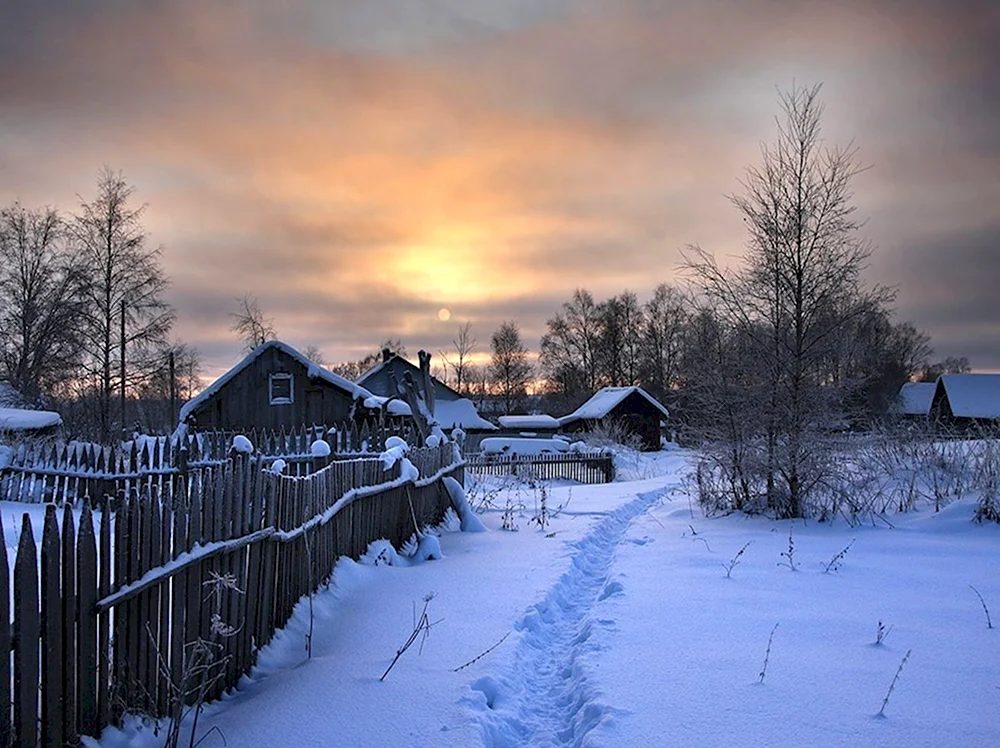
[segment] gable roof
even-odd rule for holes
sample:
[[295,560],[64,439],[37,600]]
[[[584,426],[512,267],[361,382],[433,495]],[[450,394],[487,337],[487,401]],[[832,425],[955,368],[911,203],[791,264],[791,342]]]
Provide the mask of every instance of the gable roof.
[[1000,418],[1000,374],[948,374],[940,376],[937,383],[937,390],[934,396],[935,400],[946,394],[953,416],[963,418],[979,418],[996,419]]
[[665,417],[669,417],[669,410],[638,386],[628,387],[606,387],[598,391],[588,400],[573,412],[559,419],[560,424],[564,425],[579,420],[599,420],[607,416],[612,410],[633,393],[637,393],[648,401]]
[[902,415],[920,415],[925,416],[929,414],[932,403],[937,386],[936,382],[908,382],[903,384],[893,404],[892,411]]
[[[457,426],[467,431],[471,429],[483,431],[493,431],[498,430],[496,426],[479,415],[473,402],[465,397],[454,400],[436,400],[434,417],[442,429],[452,429]],[[364,403],[366,407],[373,408],[383,407],[388,401],[388,412],[392,415],[411,415],[411,410],[408,404],[401,399],[391,399],[381,396],[374,395],[367,398]]]
[[[409,370],[413,375],[415,380],[419,382],[418,378],[421,374],[420,368],[407,359],[397,354],[393,354],[389,359],[381,361],[370,368],[365,372],[356,380],[356,384],[364,387],[369,380],[379,374],[382,370],[396,362],[402,365],[405,370]],[[432,379],[436,386],[452,394],[457,398],[463,398],[461,394],[436,377],[432,376]]]
[[372,394],[362,387],[314,363],[300,352],[287,344],[276,340],[266,342],[256,348],[235,366],[222,375],[183,406],[179,414],[179,421],[183,421],[198,407],[217,393],[226,384],[268,350],[277,349],[307,368],[309,378],[322,380],[347,393],[354,399],[366,399]]

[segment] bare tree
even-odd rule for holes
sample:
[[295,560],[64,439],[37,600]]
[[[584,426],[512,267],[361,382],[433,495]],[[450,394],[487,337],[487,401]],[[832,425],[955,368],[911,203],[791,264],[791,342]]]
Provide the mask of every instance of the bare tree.
[[491,356],[490,375],[496,387],[496,395],[500,398],[505,415],[509,414],[522,406],[527,394],[527,387],[530,382],[532,369],[527,350],[522,342],[518,327],[514,321],[504,321],[491,337]]
[[76,374],[82,355],[81,315],[85,276],[66,237],[64,222],[54,209],[32,210],[15,203],[0,211],[0,373],[28,402],[37,403],[43,395],[51,395],[56,387]]
[[386,355],[396,355],[405,358],[407,354],[405,345],[398,339],[388,338],[375,350],[358,360],[328,365],[329,370],[351,381],[357,381],[369,370],[383,360]]
[[458,329],[457,337],[452,341],[453,351],[446,353],[439,350],[439,355],[444,363],[446,371],[451,370],[456,391],[462,394],[466,394],[470,386],[469,368],[471,364],[471,355],[474,351],[478,342],[471,332],[471,322],[467,322]]
[[311,361],[321,367],[327,367],[327,362],[321,350],[316,345],[308,345],[303,352],[304,356]]
[[641,335],[643,311],[635,294],[629,290],[611,298],[598,305],[598,328],[594,349],[594,356],[600,382],[609,386],[630,386],[639,383],[639,365],[642,342]]
[[236,312],[229,314],[234,319],[230,328],[243,343],[246,353],[252,351],[264,343],[277,338],[273,319],[265,316],[259,305],[257,298],[248,293],[236,300],[238,305]]
[[854,215],[852,180],[861,171],[855,146],[826,148],[821,139],[822,106],[818,86],[808,89],[795,86],[781,97],[782,111],[775,143],[762,146],[762,165],[748,168],[742,184],[744,192],[730,199],[742,215],[749,234],[741,268],[731,272],[718,266],[713,255],[695,246],[687,253],[687,265],[706,295],[718,306],[724,319],[746,336],[766,390],[761,421],[765,453],[763,474],[768,507],[780,517],[803,516],[809,494],[823,478],[828,456],[823,431],[834,420],[845,393],[821,379],[822,363],[840,346],[845,323],[892,298],[884,288],[867,289],[860,279],[872,249],[858,234],[862,224]]
[[561,311],[547,321],[548,330],[541,340],[540,349],[540,362],[546,378],[569,404],[590,396],[597,387],[598,377],[598,365],[596,351],[600,330],[598,307],[590,293],[583,289],[575,289],[572,300],[563,304]]
[[81,199],[80,212],[74,219],[72,230],[88,274],[85,315],[85,365],[96,386],[99,430],[102,440],[111,436],[113,393],[118,389],[123,399],[127,388],[143,381],[155,361],[154,352],[164,344],[174,321],[174,312],[162,298],[168,283],[160,265],[160,248],[149,248],[141,220],[146,206],[130,207],[134,189],[117,173],[105,167],[98,176],[96,197],[90,203]]
[[683,343],[690,316],[688,306],[682,294],[677,288],[664,283],[657,286],[652,297],[645,305],[642,352],[641,357],[641,376],[644,387],[655,397],[665,403],[672,388],[679,383]]

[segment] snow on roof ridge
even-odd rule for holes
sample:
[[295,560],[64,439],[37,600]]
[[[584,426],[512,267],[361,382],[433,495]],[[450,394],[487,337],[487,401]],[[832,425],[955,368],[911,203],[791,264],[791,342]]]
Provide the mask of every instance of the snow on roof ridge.
[[240,362],[223,374],[183,406],[180,411],[179,420],[183,421],[199,406],[213,395],[266,351],[275,347],[305,366],[311,379],[321,379],[349,393],[355,399],[364,399],[373,395],[368,390],[318,365],[296,349],[286,343],[275,339],[262,344],[246,355]]
[[664,406],[638,386],[627,386],[625,387],[606,387],[599,390],[573,412],[559,419],[560,424],[564,425],[577,420],[598,420],[605,417],[613,409],[631,394],[637,392],[661,412],[665,417],[669,417],[669,412]]

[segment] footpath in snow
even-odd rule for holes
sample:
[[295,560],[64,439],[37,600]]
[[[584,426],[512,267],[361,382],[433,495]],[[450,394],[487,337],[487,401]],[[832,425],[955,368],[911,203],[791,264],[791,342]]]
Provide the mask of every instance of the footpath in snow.
[[522,634],[508,664],[499,666],[500,674],[484,676],[471,685],[475,693],[468,701],[480,710],[486,745],[494,746],[582,746],[588,734],[614,711],[601,701],[599,688],[592,681],[587,660],[594,649],[592,634],[595,626],[607,626],[612,622],[593,618],[592,612],[598,602],[621,592],[621,584],[610,579],[616,551],[633,519],[647,510],[664,495],[664,490],[647,492],[608,514],[583,538],[569,544],[572,551],[569,570],[563,574],[541,602],[531,606],[514,628]]

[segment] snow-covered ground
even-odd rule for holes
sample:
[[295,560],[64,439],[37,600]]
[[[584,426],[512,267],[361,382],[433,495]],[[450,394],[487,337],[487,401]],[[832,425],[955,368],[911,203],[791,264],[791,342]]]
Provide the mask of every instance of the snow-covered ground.
[[[531,521],[541,494],[526,487],[493,498],[493,509],[482,515],[489,533],[444,532],[439,540],[444,558],[411,565],[390,565],[378,546],[360,563],[341,559],[331,587],[315,596],[312,659],[304,655],[310,608],[301,602],[291,625],[262,654],[259,668],[222,702],[208,706],[197,727],[205,746],[1000,746],[1000,527],[972,524],[973,504],[960,500],[937,514],[927,511],[890,517],[894,527],[771,521],[734,516],[706,520],[684,490],[688,454],[660,452],[652,464],[632,466],[644,479],[601,486],[561,486],[548,491],[548,508],[565,507],[543,529]],[[150,726],[133,720],[122,730],[108,729],[99,744],[104,747],[162,745]],[[383,681],[379,681],[431,595],[426,609],[432,626],[427,640],[405,652]],[[525,507],[513,513],[518,531],[502,531],[507,496]],[[987,629],[985,611],[971,585],[981,593],[997,628]],[[824,569],[846,547],[837,571]],[[878,716],[897,671],[898,679],[882,714]],[[795,572],[787,564],[791,531]],[[875,645],[880,621],[889,634]]]

